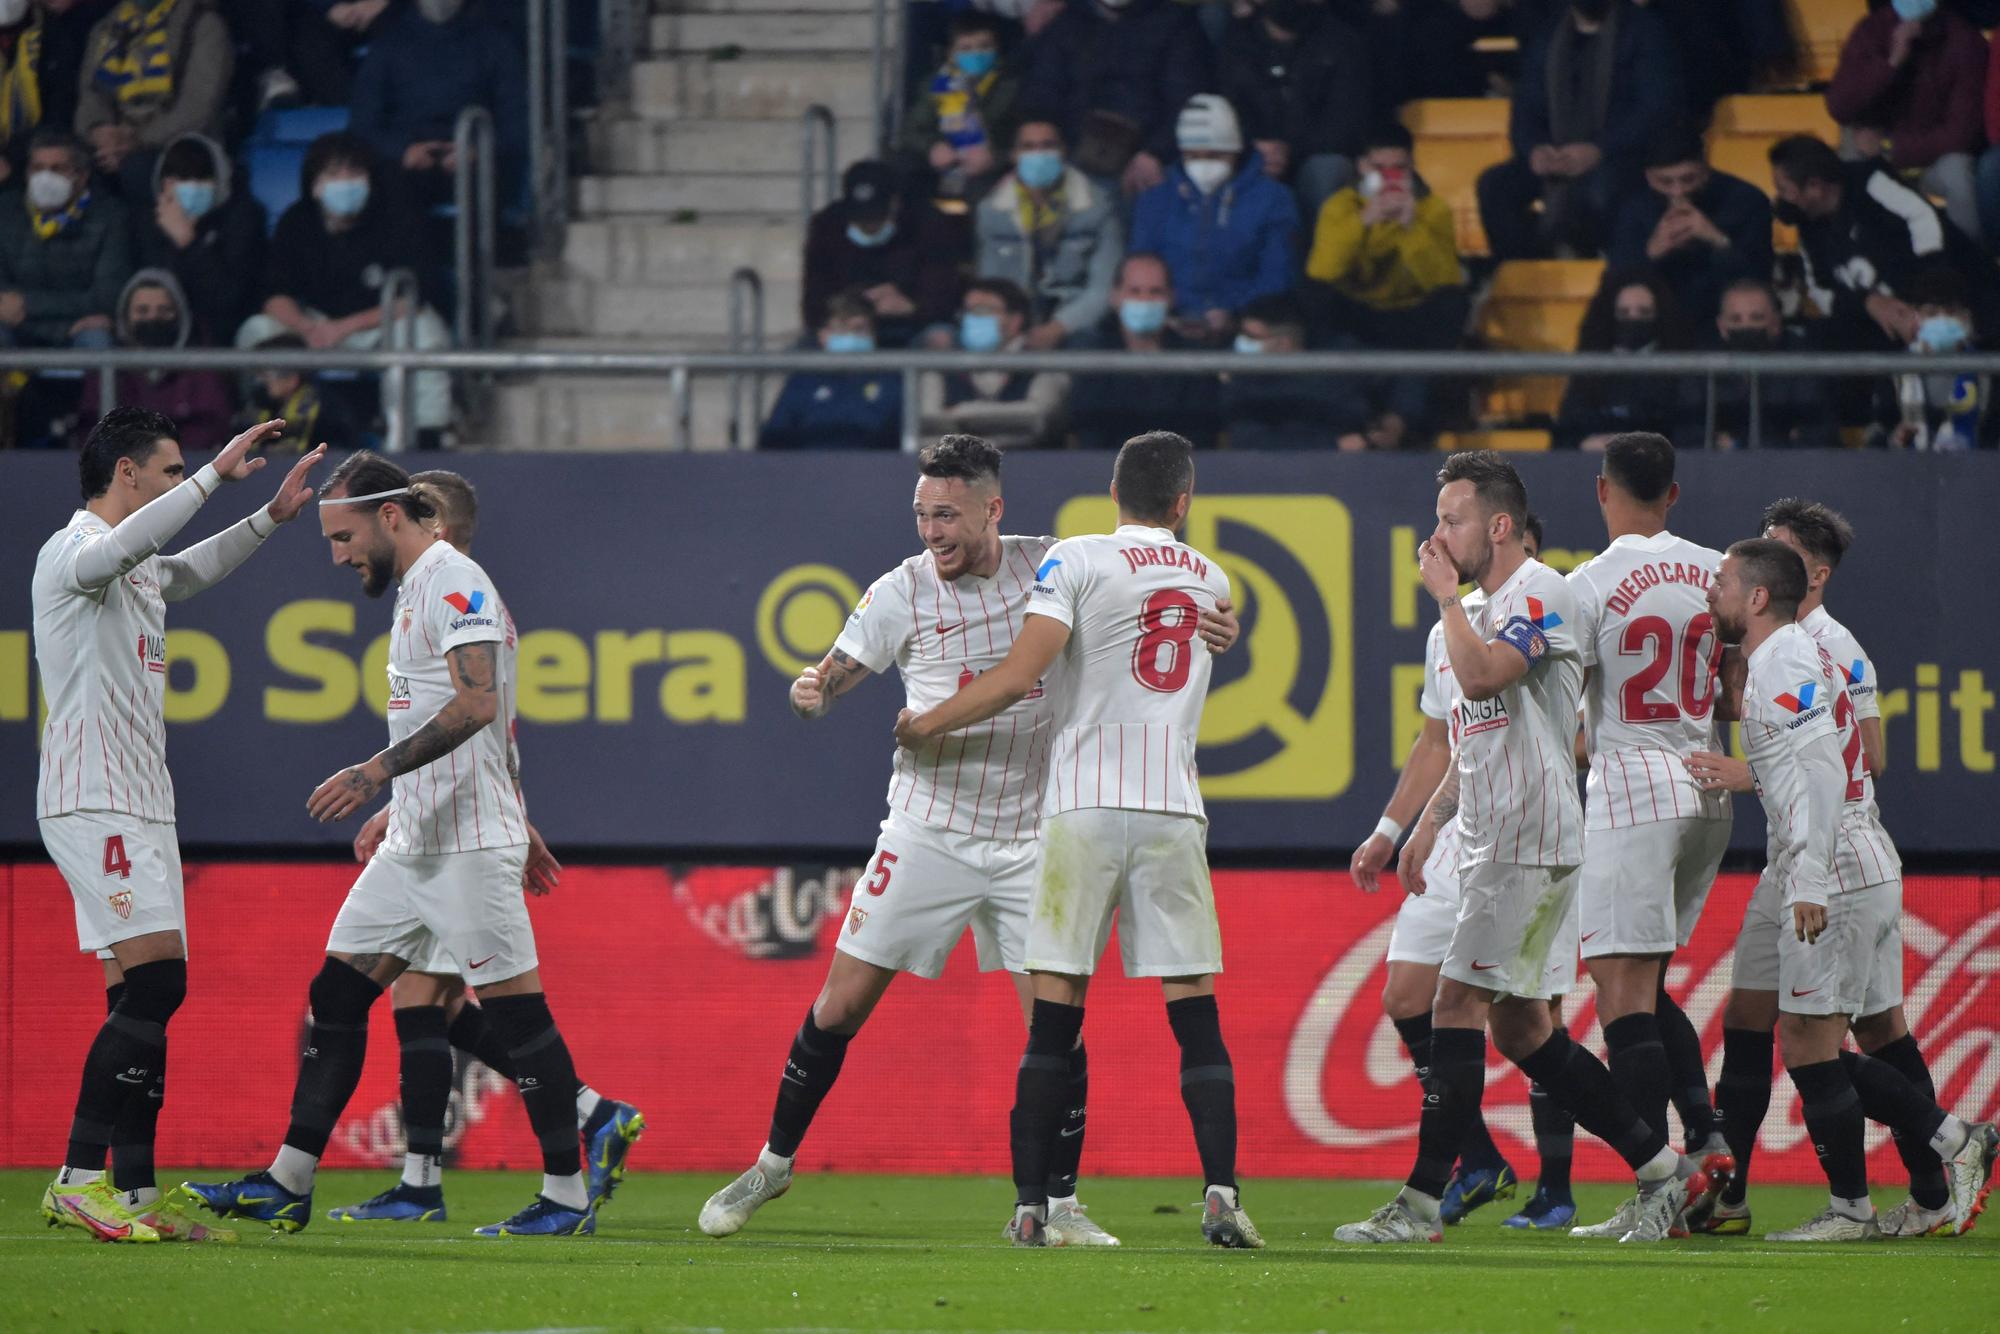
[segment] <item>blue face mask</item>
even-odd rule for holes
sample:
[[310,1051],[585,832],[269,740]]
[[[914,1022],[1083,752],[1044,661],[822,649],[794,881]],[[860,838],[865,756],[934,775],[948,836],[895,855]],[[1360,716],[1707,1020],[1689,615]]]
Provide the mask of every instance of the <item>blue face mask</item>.
[[1016,165],[1017,175],[1022,184],[1032,189],[1043,190],[1052,186],[1063,177],[1064,165],[1062,154],[1055,150],[1029,150],[1019,154]]
[[876,248],[887,244],[894,237],[896,229],[893,220],[885,223],[879,231],[872,233],[864,232],[858,225],[850,223],[846,230],[847,238],[857,246],[865,248]]
[[1119,305],[1120,322],[1127,331],[1136,335],[1147,335],[1159,332],[1164,326],[1168,312],[1168,303],[1163,300],[1126,300]]
[[842,331],[828,334],[825,339],[825,350],[830,353],[865,353],[875,349],[875,340],[872,334]]
[[992,71],[997,64],[998,52],[990,50],[972,50],[955,53],[952,58],[954,65],[964,75],[973,79],[980,79]]
[[1262,354],[1265,350],[1265,345],[1263,341],[1244,334],[1240,333],[1235,337],[1234,348],[1238,353],[1251,354]]
[[328,213],[336,217],[348,218],[358,215],[365,207],[369,197],[370,187],[366,178],[342,177],[321,181],[316,192],[317,198]]
[[215,183],[196,181],[177,181],[174,186],[175,199],[190,218],[197,220],[212,210],[216,203],[217,189]]
[[959,334],[959,341],[964,350],[976,352],[988,352],[996,350],[1003,344],[1000,317],[991,313],[968,312],[961,315]]
[[1971,340],[1970,331],[1959,318],[1948,315],[1935,315],[1922,320],[1912,347],[1914,351],[1946,353],[1963,349]]
[[1937,0],[1892,0],[1892,6],[1899,17],[1905,21],[1920,22],[1928,19],[1934,15],[1938,6]]

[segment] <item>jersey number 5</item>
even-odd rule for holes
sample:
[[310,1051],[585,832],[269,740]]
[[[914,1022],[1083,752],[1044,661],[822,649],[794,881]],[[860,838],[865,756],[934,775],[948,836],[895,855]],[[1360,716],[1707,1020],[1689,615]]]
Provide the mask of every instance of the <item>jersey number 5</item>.
[[[1620,640],[1620,656],[1651,655],[1625,683],[1621,693],[1621,714],[1623,722],[1641,724],[1678,721],[1683,716],[1697,721],[1708,717],[1713,707],[1720,642],[1714,632],[1712,616],[1704,611],[1691,618],[1677,639],[1670,623],[1662,616],[1644,616],[1627,623]],[[1673,667],[1678,647],[1678,701],[1648,698]]]
[[107,876],[117,875],[121,878],[130,879],[131,865],[122,835],[112,835],[105,839],[103,854],[103,874]]
[[1151,594],[1142,605],[1139,620],[1142,634],[1134,650],[1133,673],[1143,687],[1161,693],[1175,693],[1187,685],[1192,669],[1191,641],[1197,630],[1198,610],[1192,597],[1179,589],[1164,589]]
[[892,869],[898,860],[897,854],[882,849],[878,854],[872,873],[864,883],[864,889],[871,895],[881,895],[889,886],[892,875]]

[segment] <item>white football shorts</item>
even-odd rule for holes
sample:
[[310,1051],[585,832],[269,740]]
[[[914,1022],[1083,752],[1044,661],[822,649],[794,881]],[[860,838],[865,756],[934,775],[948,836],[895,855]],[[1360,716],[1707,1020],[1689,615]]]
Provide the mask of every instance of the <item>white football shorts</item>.
[[1689,943],[1729,843],[1731,820],[1688,817],[1617,828],[1586,830],[1579,902],[1580,943],[1584,957],[1667,954]]
[[1791,910],[1783,905],[1776,879],[1766,871],[1753,892],[1735,948],[1732,984],[1736,989],[1777,992],[1780,1011],[1805,1015],[1845,1014],[1853,1018],[1880,1014],[1903,1002],[1902,884],[1900,878],[1833,895],[1827,907],[1827,925],[1814,943],[1799,942]]
[[1181,977],[1222,972],[1220,933],[1206,855],[1206,821],[1194,816],[1109,808],[1079,808],[1044,819],[1044,854],[1028,928],[1027,968],[1083,977],[1092,974],[1106,947],[1115,915],[1127,977]]
[[187,947],[183,878],[175,825],[114,813],[75,812],[41,819],[38,823],[42,842],[72,891],[79,949],[109,960],[115,943],[158,932],[179,931],[184,953]]
[[1440,834],[1424,867],[1426,892],[1422,895],[1405,894],[1403,903],[1398,907],[1386,956],[1388,961],[1438,967],[1446,958],[1458,915],[1460,902],[1457,862],[1461,845],[1454,826]]
[[867,963],[932,979],[940,977],[954,948],[969,927],[973,934],[979,969],[1023,972],[1029,909],[1040,852],[1036,839],[1002,840],[943,830],[893,817],[883,822],[876,848],[854,890],[835,948]]
[[1578,933],[1577,902],[1579,868],[1527,866],[1498,862],[1485,862],[1460,868],[1460,912],[1441,974],[1460,982],[1502,994],[1535,999],[1552,999],[1574,989]]
[[474,989],[527,973],[539,965],[536,946],[521,887],[527,847],[523,845],[435,855],[414,855],[378,850],[360,873],[328,934],[327,951],[353,954],[384,953],[413,964],[447,962],[446,973],[460,973]]

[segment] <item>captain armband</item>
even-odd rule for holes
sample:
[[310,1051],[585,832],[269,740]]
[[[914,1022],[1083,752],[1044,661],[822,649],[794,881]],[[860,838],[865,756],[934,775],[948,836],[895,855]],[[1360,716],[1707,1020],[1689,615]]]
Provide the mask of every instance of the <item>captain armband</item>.
[[1521,653],[1530,669],[1537,665],[1548,652],[1548,642],[1545,634],[1526,617],[1517,615],[1501,626],[1495,637],[1497,641],[1506,643]]

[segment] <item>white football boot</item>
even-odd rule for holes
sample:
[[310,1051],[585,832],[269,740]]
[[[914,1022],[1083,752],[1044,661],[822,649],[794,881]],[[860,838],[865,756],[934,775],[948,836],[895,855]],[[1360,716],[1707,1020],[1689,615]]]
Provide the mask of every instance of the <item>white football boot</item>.
[[1951,1190],[1952,1232],[1959,1236],[1971,1231],[1991,1190],[1996,1157],[2000,1155],[2000,1132],[1993,1124],[1984,1122],[1967,1122],[1968,1133],[1963,1145],[1943,1162]]
[[1438,1242],[1442,1240],[1442,1223],[1435,1219],[1427,1220],[1420,1217],[1399,1194],[1364,1221],[1340,1226],[1334,1231],[1335,1240],[1348,1243],[1385,1244],[1420,1242]]
[[1109,1233],[1087,1215],[1087,1209],[1073,1197],[1066,1199],[1050,1199],[1046,1221],[1049,1244],[1061,1246],[1118,1247],[1121,1243],[1117,1237]]
[[762,1205],[786,1193],[792,1184],[792,1164],[790,1159],[781,1158],[764,1149],[751,1168],[709,1198],[702,1208],[698,1220],[699,1229],[709,1236],[720,1237],[731,1235],[739,1231]]
[[1796,1228],[1766,1234],[1765,1240],[1771,1242],[1861,1242],[1882,1240],[1884,1235],[1875,1216],[1857,1220],[1837,1212],[1829,1207],[1819,1215]]
[[1622,1239],[1638,1225],[1640,1211],[1640,1198],[1636,1195],[1622,1203],[1610,1219],[1598,1224],[1574,1226],[1570,1231],[1573,1237],[1595,1239]]
[[1878,1224],[1884,1237],[1890,1239],[1906,1239],[1953,1232],[1953,1212],[1949,1203],[1937,1209],[1926,1209],[1912,1198],[1878,1216]]

